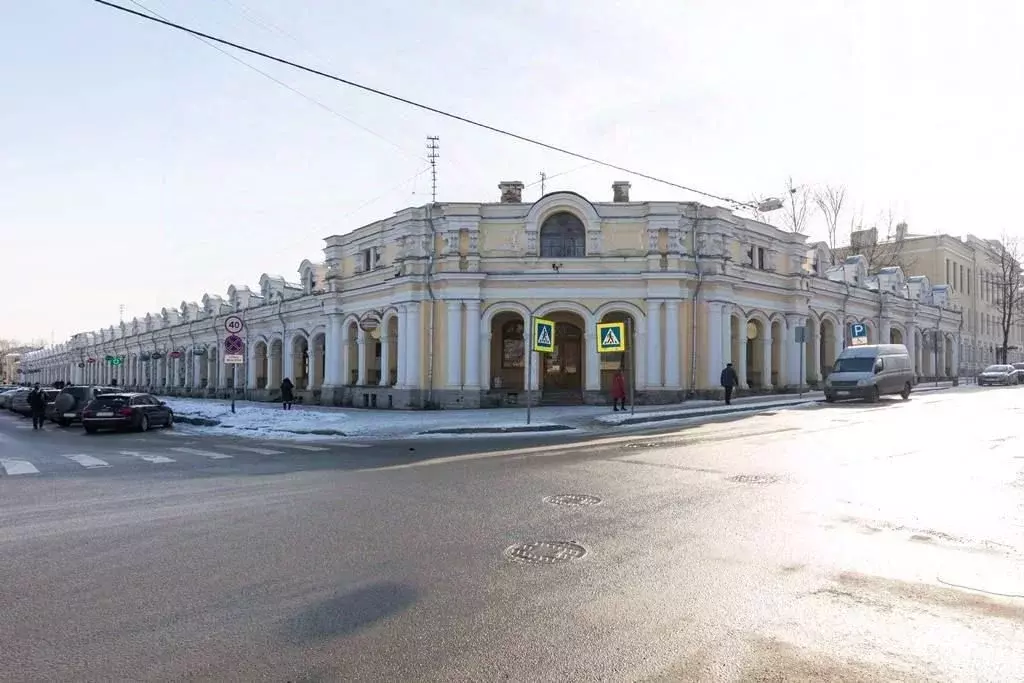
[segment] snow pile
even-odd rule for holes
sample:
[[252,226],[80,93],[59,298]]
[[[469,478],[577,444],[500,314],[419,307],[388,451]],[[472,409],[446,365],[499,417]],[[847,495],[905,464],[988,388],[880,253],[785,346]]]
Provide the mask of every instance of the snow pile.
[[638,407],[635,415],[631,415],[628,409],[597,417],[595,421],[608,426],[627,424],[631,421],[648,420],[653,421],[695,418],[719,414],[723,415],[781,408],[790,408],[813,404],[821,400],[821,396],[805,394],[802,399],[795,395],[788,398],[768,399],[761,397],[752,397],[734,400],[732,404],[727,406],[723,401],[697,400],[671,408],[664,406],[647,406],[642,409]]
[[[295,405],[288,412],[276,403],[236,401],[234,414],[229,401],[208,399],[191,399],[167,397],[165,401],[178,417],[216,421],[217,426],[197,427],[193,429],[229,429],[234,433],[276,438],[298,436],[308,439],[350,437],[387,439],[392,438],[422,437],[426,433],[448,432],[457,434],[474,433],[501,434],[514,433],[526,429],[525,409],[499,409],[440,411],[367,410]],[[530,431],[551,431],[571,428],[562,421],[552,419],[558,415],[559,409],[535,409]],[[543,411],[552,415],[537,415]]]

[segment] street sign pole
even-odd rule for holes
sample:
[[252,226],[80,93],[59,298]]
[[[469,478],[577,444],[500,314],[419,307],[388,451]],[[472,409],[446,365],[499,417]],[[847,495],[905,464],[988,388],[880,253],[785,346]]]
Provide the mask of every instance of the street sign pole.
[[[530,426],[531,422],[532,386],[532,373],[533,341],[532,337],[533,329],[533,315],[531,311],[528,315],[528,323],[524,329],[524,351],[526,355],[526,424]],[[531,335],[528,339],[527,334]],[[525,342],[529,339],[529,343]]]

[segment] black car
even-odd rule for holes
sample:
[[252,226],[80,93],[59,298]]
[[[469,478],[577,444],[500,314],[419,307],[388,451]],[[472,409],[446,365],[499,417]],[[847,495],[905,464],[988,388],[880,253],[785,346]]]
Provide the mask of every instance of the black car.
[[82,423],[86,433],[92,434],[102,429],[133,429],[137,431],[147,431],[150,427],[161,426],[169,428],[173,426],[173,412],[165,403],[148,394],[123,392],[121,393],[102,393],[96,396],[87,404],[82,412]]
[[64,388],[56,398],[52,418],[54,422],[63,427],[67,427],[73,423],[81,421],[84,408],[96,396],[107,393],[122,393],[121,389],[114,387],[76,385]]

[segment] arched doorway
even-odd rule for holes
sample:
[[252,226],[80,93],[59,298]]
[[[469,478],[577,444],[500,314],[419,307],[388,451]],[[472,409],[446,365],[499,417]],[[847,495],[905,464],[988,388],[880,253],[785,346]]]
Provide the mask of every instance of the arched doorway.
[[267,385],[268,355],[268,350],[267,343],[263,341],[258,341],[254,347],[253,358],[256,389],[265,389]]
[[902,331],[899,329],[894,327],[890,329],[889,343],[894,344],[904,344]]
[[299,334],[292,340],[292,365],[290,378],[296,390],[304,390],[308,388],[309,348],[309,343],[305,336]]
[[830,373],[831,369],[835,362],[835,353],[837,338],[837,331],[835,323],[829,319],[823,319],[819,327],[820,342],[819,355],[819,360],[822,373],[822,379],[826,378]]
[[785,330],[784,323],[780,320],[775,320],[771,325],[771,337],[772,341],[770,382],[773,387],[780,387],[786,384],[783,368],[785,344]]
[[491,321],[491,333],[490,340],[491,346],[489,375],[490,379],[490,389],[511,394],[517,394],[525,390],[525,372],[526,362],[524,340],[525,322],[520,314],[508,311],[496,314]]
[[548,404],[578,404],[583,402],[583,392],[585,384],[584,355],[585,324],[578,314],[565,311],[557,311],[544,314],[544,317],[555,323],[554,352],[538,354],[539,384],[542,402]]
[[310,356],[309,371],[310,379],[309,388],[314,389],[319,389],[323,386],[324,380],[326,345],[326,337],[325,333],[318,333],[312,339],[312,348],[309,354]]

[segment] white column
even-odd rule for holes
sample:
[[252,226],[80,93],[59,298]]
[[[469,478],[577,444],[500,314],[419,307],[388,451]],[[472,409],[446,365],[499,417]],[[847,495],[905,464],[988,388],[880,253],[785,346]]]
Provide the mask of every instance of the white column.
[[289,378],[294,384],[295,380],[293,376],[294,371],[293,342],[288,338],[286,329],[282,335],[282,358],[281,377],[277,379],[279,384],[285,378]]
[[368,372],[367,353],[367,346],[369,341],[368,334],[361,326],[358,331],[357,342],[357,379],[356,383],[359,387],[368,385],[367,376]]
[[202,364],[205,360],[207,356],[197,355],[193,355],[192,360],[193,371],[192,380],[192,386],[195,390],[201,388]]
[[462,350],[462,302],[457,300],[448,300],[447,305],[446,334],[446,385],[451,389],[458,389],[461,385],[463,348]]
[[772,387],[771,379],[773,338],[772,338],[770,325],[768,325],[762,343],[762,388],[769,391]]
[[398,335],[396,353],[396,388],[402,388],[406,385],[407,353],[407,304],[400,304],[397,306],[398,312],[398,324],[397,322]]
[[710,303],[707,307],[707,343],[706,347],[708,352],[704,362],[705,366],[706,388],[711,389],[716,388],[719,384],[719,380],[722,368],[722,327],[721,320],[723,307],[721,303]]
[[[800,386],[803,382],[800,373],[802,364],[800,354],[804,347],[796,342],[796,331],[798,327],[804,326],[806,321],[803,317],[788,317],[786,323],[788,327],[783,330],[784,349],[785,353],[781,354],[786,358],[785,365],[785,377],[779,380],[785,385],[792,386]],[[803,371],[806,377],[806,366]]]
[[956,339],[954,338],[951,343],[952,350],[951,377],[959,377],[960,357],[960,349]]
[[339,313],[331,313],[329,317],[329,322],[327,332],[325,336],[325,364],[324,383],[328,386],[340,386],[344,384],[343,373],[342,354],[347,355],[343,340],[343,316]]
[[646,374],[645,383],[647,388],[656,388],[664,385],[662,374],[661,314],[662,300],[648,299],[647,304],[645,356],[646,360]]
[[729,363],[733,362],[732,353],[732,343],[731,312],[727,307],[723,306],[721,318],[722,332],[722,367]]
[[395,340],[388,335],[386,328],[381,328],[383,333],[380,339],[381,343],[381,352],[380,373],[379,386],[386,387],[390,385],[391,364],[390,357],[391,347]]
[[916,375],[917,369],[917,350],[915,347],[915,336],[913,327],[904,327],[904,343],[907,348],[913,365],[912,369]]
[[601,355],[597,349],[597,335],[595,326],[591,325],[586,331],[584,337],[585,347],[585,391],[601,391],[600,374]]
[[680,379],[680,351],[682,340],[679,329],[679,300],[671,299],[665,301],[665,320],[664,345],[663,343],[665,361],[664,384],[667,389],[680,389],[682,385]]
[[821,363],[821,353],[823,346],[823,340],[821,336],[821,325],[819,321],[813,331],[813,337],[809,335],[805,338],[811,340],[811,349],[812,357],[810,360],[810,374],[820,383],[823,378]]
[[481,337],[480,314],[480,300],[466,300],[465,305],[465,381],[467,389],[477,390],[481,387],[480,382],[481,355],[480,350]]
[[740,389],[749,389],[749,384],[747,375],[748,357],[748,338],[747,327],[748,321],[741,318],[739,326],[738,358],[735,364],[737,372],[738,384]]
[[[420,308],[420,302],[409,302],[407,313],[406,334],[407,338],[405,359],[407,366],[405,377],[407,386],[411,388],[421,388],[420,362],[421,358],[422,336]],[[431,339],[425,343],[432,343]]]

